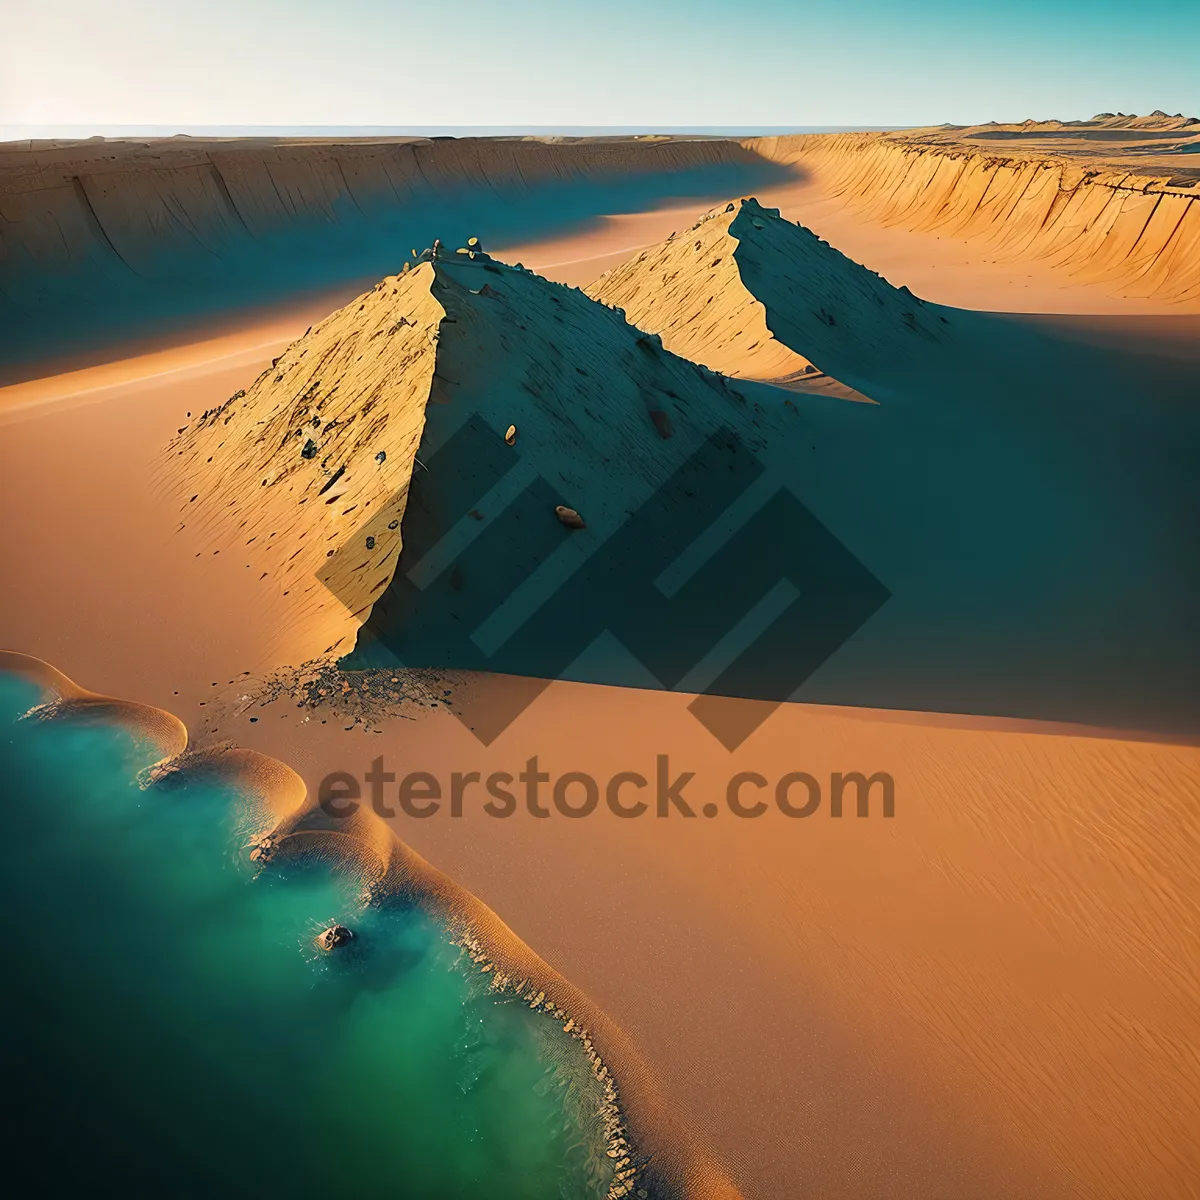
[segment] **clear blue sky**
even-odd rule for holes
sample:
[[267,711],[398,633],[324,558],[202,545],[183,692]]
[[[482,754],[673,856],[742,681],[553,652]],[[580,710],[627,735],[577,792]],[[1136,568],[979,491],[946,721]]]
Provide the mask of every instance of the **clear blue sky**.
[[1099,110],[1200,114],[1200,0],[697,0],[323,0],[4,0],[0,44],[0,124],[237,125],[893,125],[1088,116]]

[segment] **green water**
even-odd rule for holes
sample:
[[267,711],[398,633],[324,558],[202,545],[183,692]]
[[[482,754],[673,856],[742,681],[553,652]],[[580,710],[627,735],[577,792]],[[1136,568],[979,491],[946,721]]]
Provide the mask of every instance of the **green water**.
[[[603,1197],[611,1174],[594,1118],[598,1093],[581,1052],[549,1019],[492,995],[422,911],[360,910],[355,885],[317,866],[256,874],[246,865],[238,796],[212,783],[143,791],[134,778],[150,757],[119,730],[67,720],[15,720],[39,698],[35,687],[0,673],[0,755],[8,830],[0,843],[0,891],[7,928],[2,1019],[10,1176],[23,1176],[22,1195],[303,1196],[356,1194],[433,1200]],[[314,934],[336,918],[357,931],[349,953],[322,954],[311,945]]]

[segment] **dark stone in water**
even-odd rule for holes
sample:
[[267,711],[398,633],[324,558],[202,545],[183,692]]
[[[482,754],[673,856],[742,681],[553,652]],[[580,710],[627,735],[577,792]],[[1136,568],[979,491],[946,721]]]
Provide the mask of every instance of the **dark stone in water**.
[[318,947],[323,951],[331,952],[348,944],[354,937],[353,931],[342,925],[336,923],[320,933],[315,940]]

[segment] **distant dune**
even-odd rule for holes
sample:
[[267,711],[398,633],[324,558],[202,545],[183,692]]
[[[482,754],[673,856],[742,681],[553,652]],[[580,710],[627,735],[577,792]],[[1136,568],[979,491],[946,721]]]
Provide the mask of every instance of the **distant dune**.
[[886,134],[847,134],[750,139],[743,144],[771,159],[811,172],[819,184],[867,220],[974,242],[989,256],[1002,261],[1040,261],[1059,268],[1076,282],[1099,284],[1121,296],[1150,298],[1191,312],[1200,306],[1200,170],[1181,157],[1200,145],[1200,127],[1192,117],[1123,118],[1106,116],[1089,123],[1031,122],[1016,126],[943,127]]
[[919,349],[946,337],[947,318],[929,310],[905,289],[897,289],[811,233],[749,199],[731,203],[602,277],[587,289],[594,298],[621,309],[634,326],[662,335],[664,347],[725,374],[775,384],[786,388],[861,399],[865,381],[887,375]]

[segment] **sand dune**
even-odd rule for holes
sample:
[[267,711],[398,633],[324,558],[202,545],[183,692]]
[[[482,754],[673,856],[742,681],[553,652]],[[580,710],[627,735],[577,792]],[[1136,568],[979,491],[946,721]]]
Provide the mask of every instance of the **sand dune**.
[[863,380],[883,375],[947,337],[947,318],[929,310],[905,289],[895,289],[805,229],[780,219],[778,209],[765,209],[752,199],[735,202],[706,216],[695,226],[642,253],[589,286],[588,295],[622,310],[633,325],[661,335],[666,348],[723,373],[803,391],[861,399],[865,397],[839,380]]
[[[723,332],[736,350],[742,313],[754,316],[879,404],[851,404],[723,378],[677,356],[600,302],[517,268],[459,254],[385,280],[298,340],[247,390],[184,426],[160,467],[176,479],[181,529],[218,553],[242,556],[264,599],[325,632],[318,653],[353,654],[352,664],[492,671],[515,676],[676,688],[727,627],[780,578],[820,578],[785,605],[773,629],[789,628],[788,653],[746,652],[695,690],[778,702],[799,693],[811,701],[1073,721],[1162,732],[1191,729],[1197,706],[1190,670],[1198,651],[1188,618],[1171,597],[1196,574],[1183,531],[1197,492],[1177,448],[1195,440],[1197,415],[1164,389],[1140,401],[1133,421],[1125,384],[1087,351],[993,317],[926,306],[772,213],[745,204],[708,222],[731,256],[733,292],[718,292],[691,234],[666,245],[683,285],[698,271],[693,311],[733,304]],[[745,492],[748,516],[676,593],[653,582]],[[818,646],[810,630],[845,625],[845,637],[865,621],[850,647]],[[554,518],[557,505],[581,512],[587,528],[573,533]],[[619,628],[617,648],[589,650],[599,630]],[[779,525],[790,529],[791,565],[779,563]],[[639,279],[647,258],[609,278]],[[1122,512],[1105,479],[1123,479]],[[789,493],[807,507],[787,513]],[[778,664],[804,662],[798,677]],[[1031,437],[1041,467],[1030,471]]]
[[[445,312],[430,293],[430,268],[385,278],[374,290],[325,319],[289,347],[251,385],[182,427],[170,453],[170,473],[186,483],[183,520],[217,525],[223,538],[235,538],[271,563],[263,573],[299,603],[319,588],[318,570],[359,618],[392,574],[400,544],[399,525],[434,379],[438,329]],[[360,530],[354,551],[337,555],[352,530]]]
[[[351,649],[344,639],[371,613],[358,645],[382,639],[410,666],[486,666],[457,657],[468,648],[413,627],[410,609],[420,596],[424,616],[443,607],[451,620],[459,608],[500,603],[507,583],[528,575],[527,591],[559,587],[626,518],[649,500],[716,432],[738,430],[752,443],[771,423],[771,416],[730,389],[722,378],[664,350],[656,336],[639,332],[616,311],[523,270],[463,254],[388,278],[297,340],[248,390],[183,427],[163,466],[183,481],[183,524],[240,545],[267,588],[282,588],[293,611],[311,606],[342,620],[339,652]],[[465,584],[421,560],[447,535],[504,547],[496,562],[469,570]],[[582,510],[587,531],[573,537],[554,515],[557,505]],[[512,531],[511,498],[526,506],[533,543]],[[728,447],[729,470],[750,456],[741,443]],[[406,581],[414,568],[423,573],[417,594]],[[524,675],[555,674],[522,661]],[[405,574],[395,575],[403,532]],[[515,426],[514,448],[503,442],[508,427]]]
[[[864,219],[913,231],[930,232],[975,243],[983,254],[1004,261],[1037,261],[1056,267],[1076,282],[1102,285],[1116,295],[1149,298],[1188,312],[1200,308],[1200,200],[1195,187],[1200,175],[1181,157],[1164,164],[1160,153],[1150,157],[1119,151],[1138,149],[1138,132],[1131,129],[1121,142],[1097,139],[1091,127],[1073,127],[1071,140],[1051,136],[1062,130],[1038,126],[947,128],[882,135],[860,134],[783,137],[751,140],[745,144],[768,158],[809,170],[827,193],[839,198]],[[1195,138],[1194,126],[1179,126],[1179,145],[1186,150]],[[1078,141],[1070,158],[1063,152]]]

